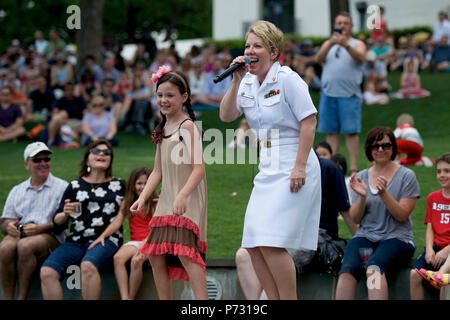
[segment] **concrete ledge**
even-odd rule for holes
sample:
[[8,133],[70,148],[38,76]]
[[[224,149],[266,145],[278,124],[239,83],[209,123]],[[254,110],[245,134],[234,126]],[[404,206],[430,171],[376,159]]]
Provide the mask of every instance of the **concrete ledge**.
[[[207,267],[206,271],[208,286],[211,284],[219,293],[220,300],[245,300],[238,278],[234,259],[206,259]],[[298,275],[297,279],[298,295],[299,300],[335,300],[337,277],[332,275],[313,272]],[[388,278],[389,290],[389,300],[409,300],[409,276],[410,268],[405,268],[393,277]],[[110,263],[101,270],[102,285],[101,300],[116,300],[120,299],[112,264]],[[157,300],[158,297],[151,269],[147,262],[144,267],[143,282],[136,298],[138,300]],[[81,300],[81,289],[73,287],[77,285],[75,273],[70,273],[61,281],[65,300]],[[182,281],[173,281],[174,299],[190,300],[194,298],[189,283]],[[29,300],[41,300],[42,298],[39,275],[37,271],[33,276],[29,296]],[[357,300],[367,300],[367,295],[366,279],[362,278],[357,287]],[[439,291],[426,284],[425,289],[425,299],[430,300],[439,299]],[[450,301],[450,291],[447,286],[446,295]],[[0,287],[0,299],[5,299]]]

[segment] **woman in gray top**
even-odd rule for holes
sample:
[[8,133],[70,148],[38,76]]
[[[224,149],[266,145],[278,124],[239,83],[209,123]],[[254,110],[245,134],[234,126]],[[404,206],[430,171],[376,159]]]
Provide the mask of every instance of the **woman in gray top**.
[[355,299],[357,282],[364,271],[367,277],[368,299],[388,299],[388,288],[385,273],[394,271],[408,264],[414,253],[415,247],[413,240],[412,222],[410,217],[420,193],[419,185],[413,171],[399,165],[394,162],[397,152],[397,146],[395,137],[391,129],[387,127],[375,127],[368,132],[365,144],[365,152],[368,159],[374,162],[373,166],[351,176],[350,185],[353,191],[350,215],[356,224],[360,225],[355,235],[348,244],[345,251],[336,291],[336,299]]

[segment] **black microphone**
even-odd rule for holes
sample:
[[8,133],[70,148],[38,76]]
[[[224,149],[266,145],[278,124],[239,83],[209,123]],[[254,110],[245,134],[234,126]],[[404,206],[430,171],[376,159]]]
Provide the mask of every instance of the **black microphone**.
[[233,65],[228,68],[221,74],[217,76],[216,77],[213,81],[215,83],[217,83],[223,80],[234,72],[242,67],[247,63],[248,64],[252,62],[249,56],[244,56],[245,62],[237,63]]

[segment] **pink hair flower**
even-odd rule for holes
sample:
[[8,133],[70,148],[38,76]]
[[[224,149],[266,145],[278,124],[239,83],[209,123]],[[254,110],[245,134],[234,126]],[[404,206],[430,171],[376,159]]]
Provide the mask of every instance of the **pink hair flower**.
[[161,66],[160,66],[157,71],[153,73],[152,77],[152,81],[155,85],[161,77],[165,74],[170,72],[171,70],[171,68],[169,66],[165,65]]

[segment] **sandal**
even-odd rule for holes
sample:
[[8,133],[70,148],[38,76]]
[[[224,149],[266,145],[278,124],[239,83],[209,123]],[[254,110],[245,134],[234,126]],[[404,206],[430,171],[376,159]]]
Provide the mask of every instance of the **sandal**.
[[444,273],[443,275],[440,271],[436,271],[432,276],[432,279],[436,281],[440,286],[445,286],[449,285],[449,273]]
[[434,288],[439,289],[440,289],[440,284],[435,280],[431,278],[433,271],[427,270],[423,268],[419,270],[416,267],[415,271],[432,285]]

